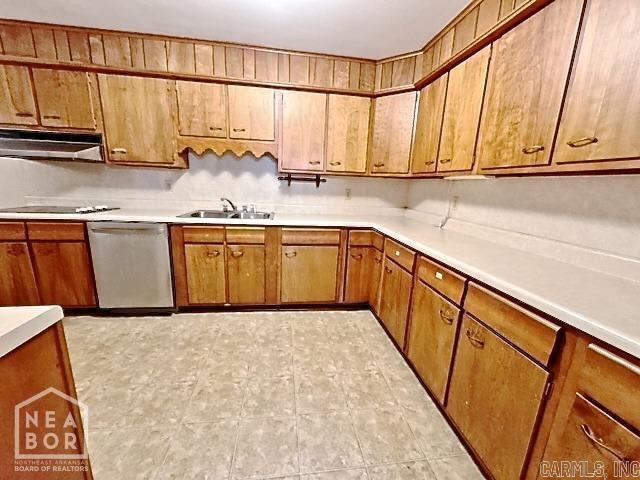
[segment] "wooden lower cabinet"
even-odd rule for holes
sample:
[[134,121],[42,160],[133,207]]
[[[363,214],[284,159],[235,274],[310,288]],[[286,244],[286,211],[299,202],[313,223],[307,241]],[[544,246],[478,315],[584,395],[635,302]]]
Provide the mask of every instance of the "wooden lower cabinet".
[[304,246],[283,246],[281,258],[281,302],[285,303],[326,302],[337,302],[337,285],[339,246],[326,246],[306,245]]
[[514,480],[521,476],[536,429],[538,418],[543,404],[549,376],[548,372],[476,320],[465,314],[462,322],[450,384],[446,408],[450,416],[479,458],[496,480]]
[[345,302],[350,303],[368,303],[370,298],[371,284],[374,272],[374,257],[377,250],[372,247],[349,247],[347,261],[347,269],[345,295]]
[[382,281],[381,275],[383,270],[384,254],[382,251],[375,249],[373,255],[373,259],[371,280],[369,284],[369,303],[373,312],[377,315],[379,315],[379,311],[381,291]]
[[34,305],[39,303],[39,297],[38,290],[27,243],[25,242],[0,242],[0,249],[0,299],[0,306]]
[[460,312],[459,308],[441,296],[420,280],[416,280],[414,286],[410,319],[410,329],[407,341],[407,356],[423,381],[440,402],[444,406],[447,384],[453,355]]
[[413,279],[412,274],[403,269],[398,264],[385,257],[382,278],[379,313],[380,318],[395,341],[400,348],[404,348],[407,321],[412,289]]
[[225,286],[224,257],[224,245],[220,244],[186,244],[184,247],[188,300],[189,304],[223,304],[226,300]]
[[228,245],[227,250],[228,294],[228,302],[231,304],[261,304],[265,303],[265,275],[266,271],[265,264],[265,249],[264,245]]

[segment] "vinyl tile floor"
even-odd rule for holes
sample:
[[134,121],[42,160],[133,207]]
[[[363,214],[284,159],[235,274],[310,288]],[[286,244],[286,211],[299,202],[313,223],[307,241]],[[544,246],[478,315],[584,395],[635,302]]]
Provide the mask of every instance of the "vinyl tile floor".
[[85,423],[94,480],[173,479],[394,480],[474,480],[483,478],[450,428],[371,313],[366,311],[284,311],[266,312],[179,314],[162,317],[68,317],[64,324],[79,399],[90,408]]

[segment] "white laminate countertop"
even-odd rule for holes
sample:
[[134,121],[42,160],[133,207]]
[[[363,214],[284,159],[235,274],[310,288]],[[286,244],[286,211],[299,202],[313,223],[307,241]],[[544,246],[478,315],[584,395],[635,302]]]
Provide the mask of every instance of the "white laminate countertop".
[[63,312],[60,306],[26,306],[22,307],[0,307],[0,357],[2,357],[57,322],[63,318]]
[[276,213],[275,220],[244,220],[177,218],[185,209],[175,209],[142,210],[124,209],[94,214],[57,215],[37,214],[0,214],[0,218],[20,220],[34,219],[81,220],[138,221],[195,224],[350,227],[373,228],[388,236],[516,299],[620,349],[640,359],[640,282],[624,279],[521,250],[440,228],[422,221],[414,215],[409,216],[301,214]]

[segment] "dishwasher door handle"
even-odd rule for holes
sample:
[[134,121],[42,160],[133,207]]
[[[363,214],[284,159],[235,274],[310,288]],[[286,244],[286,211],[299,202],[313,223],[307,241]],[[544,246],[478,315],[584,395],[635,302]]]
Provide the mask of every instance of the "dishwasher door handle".
[[160,233],[164,233],[163,227],[150,227],[152,228],[144,227],[135,227],[131,228],[123,227],[92,227],[88,230],[91,232],[101,234],[107,234],[123,232],[129,233],[130,232],[139,232]]

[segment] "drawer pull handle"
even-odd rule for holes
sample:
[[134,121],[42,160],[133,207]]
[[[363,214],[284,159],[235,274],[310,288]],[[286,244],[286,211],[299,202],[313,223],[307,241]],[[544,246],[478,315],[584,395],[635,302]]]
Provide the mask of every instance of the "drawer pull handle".
[[244,128],[233,128],[233,131],[236,132],[243,132],[247,130]]
[[382,262],[382,258],[375,258],[374,260],[377,264],[381,264]]
[[209,252],[207,254],[208,257],[218,257],[220,255],[220,251],[216,250],[215,251]]
[[351,254],[351,258],[356,259],[354,260],[359,260],[363,258],[363,255],[361,254]]
[[209,130],[212,131],[221,131],[224,129],[221,127],[209,127]]
[[373,165],[375,168],[379,168],[384,166],[386,164],[384,163],[376,163]]
[[245,254],[244,253],[243,251],[232,251],[231,253],[232,257],[236,258],[241,257]]
[[619,461],[624,462],[628,461],[621,452],[612,447],[608,446],[603,440],[596,435],[588,424],[581,424],[580,427],[585,436],[595,444],[599,447],[606,451],[615,458]]
[[580,139],[574,140],[567,142],[567,145],[572,148],[578,148],[586,146],[593,144],[598,143],[598,138],[596,137],[586,137]]
[[391,268],[385,266],[385,271],[387,274],[391,274],[393,272]]
[[297,256],[297,252],[295,251],[288,251],[284,253],[287,258],[292,258]]
[[522,148],[522,153],[527,154],[534,154],[536,153],[544,150],[544,146],[540,145],[534,145],[534,146]]
[[318,161],[309,161],[308,164],[313,165],[318,165],[322,162]]
[[16,115],[18,117],[34,117],[34,114],[29,112],[17,112]]
[[60,115],[44,115],[44,118],[47,119],[61,119]]
[[337,166],[342,164],[342,162],[338,161],[333,161],[335,162],[330,162],[330,165],[333,166]]
[[453,160],[450,158],[444,158],[446,159],[441,159],[440,162],[442,164],[446,164],[451,162]]
[[454,317],[450,316],[449,312],[442,309],[439,312],[441,320],[445,323],[449,325],[452,325],[454,321]]
[[111,150],[111,153],[114,154],[125,154],[127,153],[127,149],[118,147]]
[[485,341],[480,338],[479,338],[472,333],[470,329],[466,329],[466,335],[470,342],[473,346],[480,349],[484,348],[485,342]]
[[436,163],[434,160],[429,160],[431,161],[425,161],[424,164],[427,165],[432,165]]

